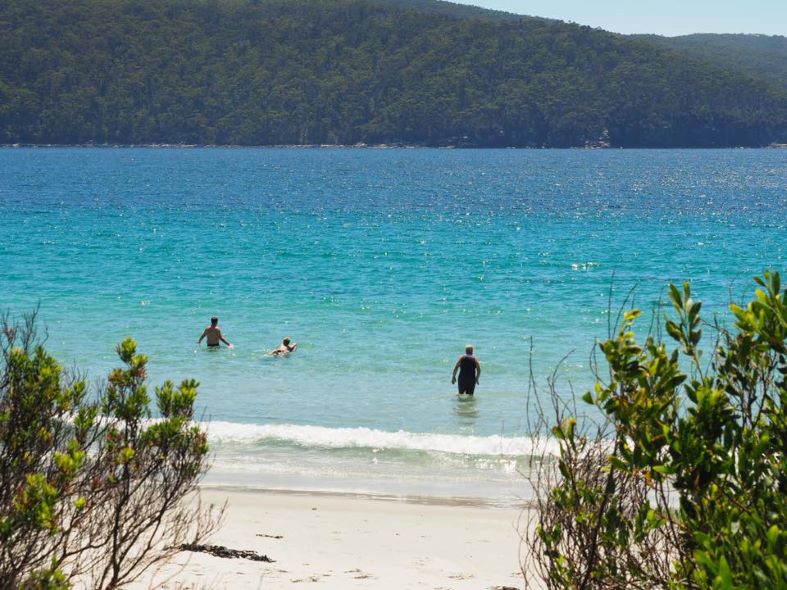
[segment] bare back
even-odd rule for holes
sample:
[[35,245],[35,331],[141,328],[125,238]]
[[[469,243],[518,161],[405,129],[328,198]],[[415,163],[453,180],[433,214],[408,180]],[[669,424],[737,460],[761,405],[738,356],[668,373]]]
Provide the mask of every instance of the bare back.
[[222,340],[222,334],[220,328],[217,326],[212,326],[212,325],[205,328],[203,335],[207,340],[207,346],[215,346],[219,345]]

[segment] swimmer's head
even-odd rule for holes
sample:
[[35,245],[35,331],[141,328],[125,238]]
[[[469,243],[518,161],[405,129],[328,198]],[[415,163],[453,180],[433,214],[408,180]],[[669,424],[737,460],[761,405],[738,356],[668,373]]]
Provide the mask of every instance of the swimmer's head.
[[212,326],[216,326],[218,323],[219,319],[217,316],[213,316],[210,321]]
[[465,352],[470,355],[473,354],[474,348],[472,344],[467,344],[465,348]]
[[289,337],[285,337],[283,340],[283,344],[285,345],[289,345],[291,340],[290,339]]

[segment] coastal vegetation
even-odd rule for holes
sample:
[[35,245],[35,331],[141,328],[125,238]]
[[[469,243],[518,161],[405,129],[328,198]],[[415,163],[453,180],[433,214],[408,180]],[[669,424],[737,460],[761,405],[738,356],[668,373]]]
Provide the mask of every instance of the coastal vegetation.
[[693,34],[676,37],[665,37],[653,35],[643,35],[637,37],[662,47],[669,48],[724,67],[732,67],[772,81],[787,89],[787,37],[749,34]]
[[537,500],[534,534],[528,538],[526,568],[552,589],[585,588],[625,589],[633,588],[787,589],[787,319],[787,290],[781,291],[780,274],[766,272],[757,282],[755,296],[746,307],[732,306],[734,329],[713,323],[710,347],[702,351],[704,325],[700,316],[701,303],[692,298],[689,285],[669,288],[675,315],[662,326],[677,347],[668,347],[658,330],[640,343],[633,332],[639,310],[624,313],[620,329],[599,347],[610,374],[582,398],[596,410],[582,418],[582,411],[553,392],[555,424],[551,430],[560,447],[556,465],[538,464],[532,477]]
[[0,4],[0,143],[112,144],[403,144],[502,147],[584,146],[665,147],[759,146],[787,142],[787,93],[781,83],[719,62],[714,63],[642,40],[557,21],[508,15],[424,0],[400,0],[392,4],[369,0],[6,0]]
[[116,588],[136,579],[154,565],[174,555],[184,543],[196,543],[213,531],[220,520],[222,509],[199,507],[194,501],[196,485],[207,468],[207,434],[192,422],[197,383],[187,380],[176,386],[169,381],[155,391],[160,419],[151,420],[150,401],[145,383],[147,358],[136,351],[136,343],[129,337],[116,348],[123,366],[112,371],[99,392],[92,392],[84,378],[64,370],[36,338],[34,313],[18,324],[5,317],[0,325],[0,547],[0,585],[1,589],[32,588],[62,589],[71,587]]

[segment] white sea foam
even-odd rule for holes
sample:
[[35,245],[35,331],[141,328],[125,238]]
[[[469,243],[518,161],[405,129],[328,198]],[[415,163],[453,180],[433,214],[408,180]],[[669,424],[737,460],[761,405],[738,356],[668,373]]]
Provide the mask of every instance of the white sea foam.
[[586,271],[590,270],[599,266],[599,262],[587,261],[589,262],[574,263],[570,264],[573,271]]
[[451,454],[519,456],[554,450],[553,441],[535,441],[529,437],[507,437],[498,435],[484,436],[469,436],[452,434],[415,433],[404,431],[390,432],[362,427],[352,428],[331,428],[316,426],[285,424],[274,424],[262,425],[233,423],[216,421],[205,424],[212,442],[222,444],[258,444],[267,442],[291,444],[309,448],[339,449],[348,448],[364,448],[386,450],[405,450],[447,453]]

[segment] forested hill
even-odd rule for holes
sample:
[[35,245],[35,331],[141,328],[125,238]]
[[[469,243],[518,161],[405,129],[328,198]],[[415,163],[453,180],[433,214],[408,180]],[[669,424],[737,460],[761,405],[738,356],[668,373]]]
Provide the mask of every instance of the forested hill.
[[771,80],[787,91],[787,37],[746,34],[695,34],[675,37],[667,37],[644,35],[639,37],[662,47],[670,48],[725,67],[731,67]]
[[532,19],[540,17],[527,17],[507,12],[482,8],[477,6],[452,2],[445,0],[369,0],[370,2],[384,7],[402,9],[441,15],[458,18],[475,18],[494,21],[507,20]]
[[618,35],[544,19],[454,17],[444,11],[419,9],[429,0],[397,0],[397,4],[357,0],[4,0],[0,1],[0,143],[73,143],[306,144],[405,143],[429,145],[523,146],[579,146],[607,141],[614,146],[755,146],[787,141],[787,95],[778,86]]

